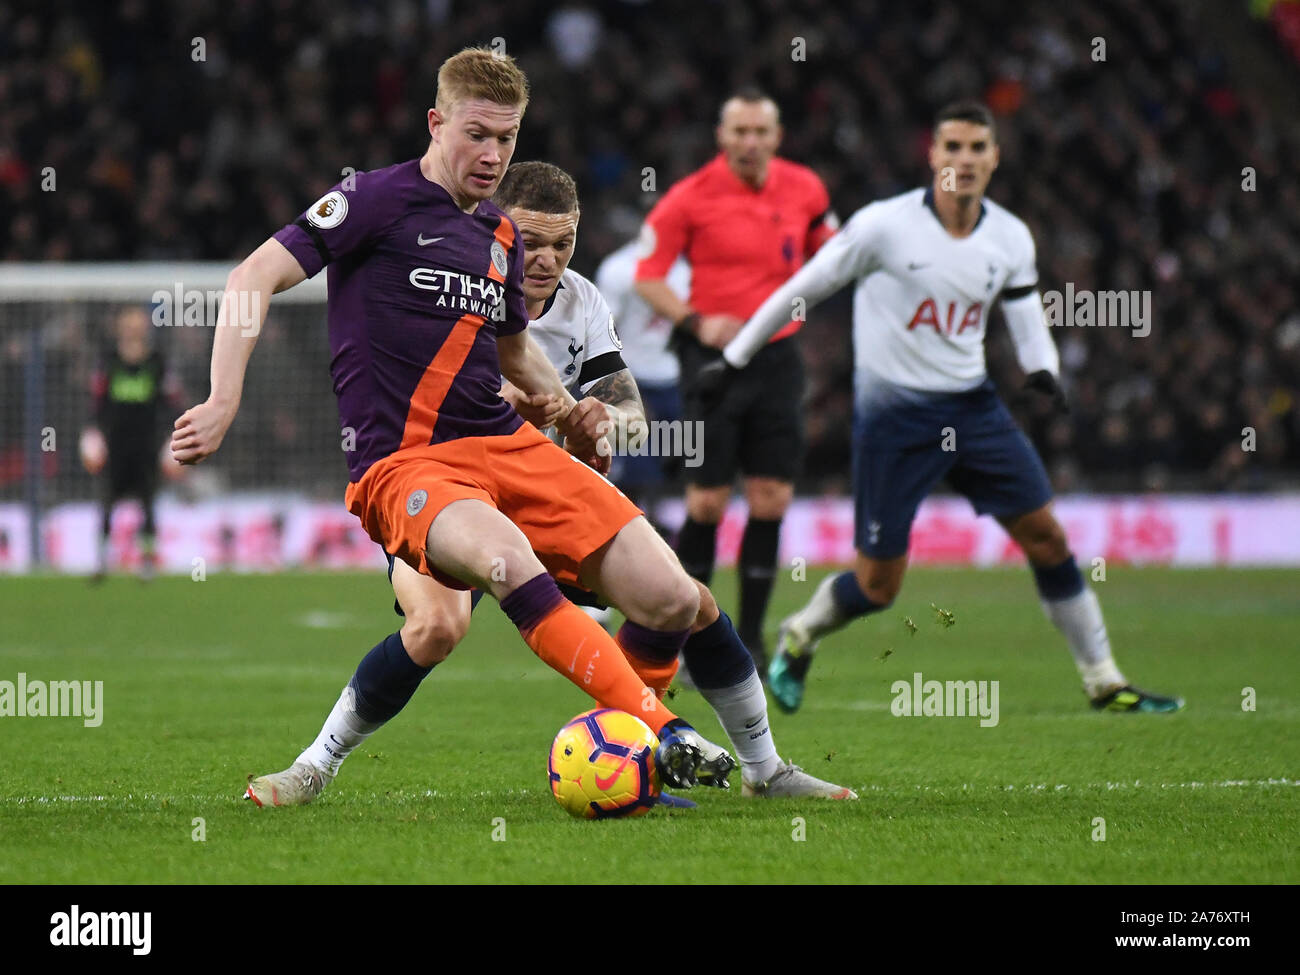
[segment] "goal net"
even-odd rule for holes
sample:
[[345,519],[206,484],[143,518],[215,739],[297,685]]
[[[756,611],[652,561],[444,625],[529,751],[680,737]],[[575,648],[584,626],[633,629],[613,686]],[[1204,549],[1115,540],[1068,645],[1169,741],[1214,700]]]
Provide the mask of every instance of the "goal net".
[[[93,422],[92,381],[114,346],[114,321],[125,308],[141,308],[151,319],[150,337],[179,389],[176,399],[162,408],[157,437],[160,452],[178,412],[207,397],[210,352],[229,265],[182,263],[104,265],[0,265],[0,510],[0,569],[7,555],[33,566],[59,559],[50,532],[40,525],[69,503],[95,501],[104,487],[81,466],[78,446],[82,431]],[[218,454],[177,481],[161,480],[165,497],[191,501],[265,492],[332,501],[337,508],[348,476],[329,371],[324,274],[273,297],[248,370],[240,412]]]

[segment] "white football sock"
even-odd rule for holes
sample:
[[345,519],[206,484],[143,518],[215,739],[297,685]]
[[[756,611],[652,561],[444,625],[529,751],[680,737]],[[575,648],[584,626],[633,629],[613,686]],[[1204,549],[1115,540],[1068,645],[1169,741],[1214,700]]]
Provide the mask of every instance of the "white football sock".
[[1127,682],[1113,661],[1107,632],[1098,599],[1093,591],[1085,586],[1084,590],[1075,596],[1059,600],[1041,600],[1045,613],[1056,628],[1065,636],[1089,697],[1096,697],[1104,691]]
[[354,689],[348,684],[332,709],[315,741],[298,756],[296,762],[308,762],[331,776],[337,775],[343,761],[358,746],[385,722],[367,722],[356,715]]
[[833,597],[833,586],[838,574],[832,574],[823,579],[807,604],[796,613],[800,623],[815,641],[844,625],[847,619]]
[[768,720],[766,698],[757,672],[752,672],[739,684],[726,688],[700,689],[701,694],[714,710],[742,765],[743,781],[754,783],[765,781],[775,773],[781,762],[775,748]]

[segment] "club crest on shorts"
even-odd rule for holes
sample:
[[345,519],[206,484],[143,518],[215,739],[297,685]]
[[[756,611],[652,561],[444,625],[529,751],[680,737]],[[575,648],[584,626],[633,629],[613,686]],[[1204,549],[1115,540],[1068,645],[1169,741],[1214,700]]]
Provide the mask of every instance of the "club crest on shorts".
[[494,268],[502,277],[506,276],[508,268],[507,258],[505,249],[499,241],[494,241],[491,246],[490,251],[491,262]]
[[327,194],[310,207],[305,214],[309,223],[320,229],[330,229],[340,224],[346,216],[348,209],[347,199],[342,192],[335,190]]
[[406,503],[406,510],[409,516],[414,516],[420,512],[426,504],[428,497],[427,491],[423,489],[417,489],[410,494]]

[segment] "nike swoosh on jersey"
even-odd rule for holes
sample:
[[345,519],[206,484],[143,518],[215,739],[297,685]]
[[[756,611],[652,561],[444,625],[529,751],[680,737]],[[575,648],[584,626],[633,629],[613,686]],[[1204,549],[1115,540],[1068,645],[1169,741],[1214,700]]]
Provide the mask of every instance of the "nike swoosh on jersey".
[[444,239],[444,237],[439,237],[425,238],[422,233],[417,238],[417,244],[420,246],[426,246],[430,244],[435,243]]

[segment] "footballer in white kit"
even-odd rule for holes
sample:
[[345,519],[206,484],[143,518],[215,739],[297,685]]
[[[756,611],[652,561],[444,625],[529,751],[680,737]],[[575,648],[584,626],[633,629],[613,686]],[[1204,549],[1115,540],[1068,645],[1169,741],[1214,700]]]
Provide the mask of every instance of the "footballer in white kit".
[[933,185],[865,206],[753,315],[713,366],[714,397],[787,320],[797,299],[808,309],[853,280],[855,545],[859,553],[854,569],[824,579],[807,605],[782,622],[777,653],[768,671],[769,687],[783,710],[797,711],[817,641],[857,617],[887,608],[897,595],[905,572],[911,526],[920,502],[944,479],[980,513],[995,516],[1027,554],[1045,612],[1065,637],[1093,707],[1105,710],[1159,712],[1179,710],[1183,701],[1134,689],[1115,665],[1097,597],[1085,583],[1050,504],[1050,482],[1035,450],[997,395],[985,367],[984,342],[989,310],[999,300],[1029,389],[1045,393],[1062,412],[1068,408],[1058,380],[1059,358],[1043,317],[1032,236],[1022,220],[982,195],[999,159],[992,114],[977,102],[950,104],[937,116],[931,153]]
[[621,355],[622,345],[615,329],[613,316],[606,302],[591,281],[571,269],[565,269],[553,294],[545,303],[541,316],[529,322],[529,333],[537,341],[559,373],[566,387],[578,400],[597,381],[626,368]]

